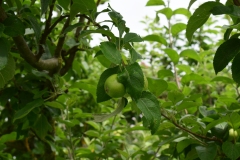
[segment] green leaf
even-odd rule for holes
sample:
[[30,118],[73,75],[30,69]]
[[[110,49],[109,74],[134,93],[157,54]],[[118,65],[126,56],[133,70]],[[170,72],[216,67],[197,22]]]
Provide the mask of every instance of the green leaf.
[[240,15],[240,9],[239,7],[235,5],[227,6],[221,5],[223,6],[215,6],[211,11],[212,14],[215,15],[227,14],[233,16],[238,17],[239,19]]
[[190,0],[188,7],[188,9],[189,11],[191,7],[194,3],[195,2],[198,0]]
[[166,90],[167,90],[168,86],[168,83],[165,81],[160,79],[152,78],[148,78],[148,88],[150,92],[154,94],[154,95],[158,97],[160,94]]
[[187,25],[186,31],[186,35],[189,42],[191,42],[192,38],[193,35],[195,31],[203,25],[208,19],[211,13],[211,9],[216,6],[222,4],[218,2],[206,2],[198,7],[190,18]]
[[137,52],[136,51],[134,48],[132,48],[129,50],[131,57],[131,62],[133,63],[137,61],[135,60],[142,59],[142,56]]
[[239,143],[235,144],[231,143],[233,142],[225,141],[222,145],[222,149],[225,155],[232,160],[235,160],[240,157],[240,147]]
[[126,86],[126,91],[132,98],[133,99],[138,99],[141,95],[142,90],[143,92],[144,84],[144,80],[143,73],[141,68],[137,62],[134,63],[125,67],[123,71],[119,74],[119,81],[124,84],[125,88]]
[[12,79],[15,73],[15,62],[13,58],[11,57],[13,56],[8,56],[7,64],[6,64],[4,68],[0,70],[0,89],[4,87],[7,82]]
[[162,9],[156,12],[159,13],[164,14],[168,20],[170,20],[173,14],[173,12],[171,8],[165,7],[167,8]]
[[198,155],[201,160],[211,160],[215,159],[215,158],[217,154],[217,145],[214,143],[208,143],[208,145],[204,146],[197,146],[195,147]]
[[177,144],[177,152],[180,153],[188,146],[194,142],[190,139],[186,139],[184,140],[183,140],[178,143]]
[[159,103],[157,99],[152,93],[143,91],[141,98],[140,97],[137,101],[137,107],[143,112],[144,116],[146,119],[149,125],[150,130],[151,128],[151,133],[153,134],[157,131],[160,124],[160,120],[161,116]]
[[38,136],[42,139],[44,139],[50,130],[51,131],[52,131],[52,127],[49,123],[46,117],[46,115],[45,117],[42,113],[41,116],[40,114],[33,127],[33,128]]
[[173,15],[179,14],[184,15],[189,18],[191,15],[191,13],[188,9],[184,8],[179,8],[173,11]]
[[35,108],[39,107],[44,103],[43,99],[37,99],[33,101],[28,103],[22,108],[15,113],[14,117],[13,122],[16,120],[24,117],[28,114]]
[[104,87],[105,82],[107,78],[113,74],[116,74],[118,72],[119,68],[120,67],[116,67],[114,68],[110,68],[106,70],[102,73],[98,82],[97,89],[97,101],[98,103],[109,100],[110,99],[112,98],[106,94]]
[[214,77],[211,81],[214,82],[222,82],[226,84],[233,84],[234,82],[231,78],[222,76],[218,76]]
[[174,103],[172,104],[175,104],[180,101],[184,99],[184,96],[181,92],[177,91],[170,91],[168,94],[168,99]]
[[121,150],[117,149],[116,150],[126,159],[128,159],[129,155],[128,152],[125,152]]
[[69,32],[78,27],[84,26],[84,23],[80,22],[73,25],[70,25],[64,30],[62,34],[65,34]]
[[173,25],[172,24],[171,31],[172,35],[174,36],[179,35],[177,34],[184,30],[186,29],[186,24],[182,23],[177,23]]
[[187,50],[183,50],[180,54],[180,56],[185,57],[191,58],[197,61],[200,61],[200,57],[199,56],[196,52],[195,50],[191,49],[185,49]]
[[142,42],[143,40],[140,36],[135,33],[127,33],[125,34],[123,39],[124,43],[133,42]]
[[48,101],[44,103],[46,105],[54,108],[63,109],[65,108],[64,105],[59,102],[55,101]]
[[170,48],[166,48],[168,49],[164,49],[164,52],[168,55],[172,62],[176,65],[177,64],[179,60],[179,56],[177,52],[177,51],[174,50]]
[[240,71],[240,62],[239,64],[240,60],[240,54],[237,54],[233,60],[231,68],[232,72],[232,77],[235,82],[239,84],[240,84],[240,73],[239,75]]
[[216,74],[224,69],[228,64],[240,51],[240,47],[239,42],[240,44],[240,39],[234,38],[233,38],[226,41],[219,46],[216,52],[214,57],[213,62],[214,69]]
[[114,42],[116,38],[113,33],[107,30],[99,29],[95,30],[90,30],[82,31],[79,37],[80,38],[82,38],[92,33],[99,33],[105,36],[107,36],[111,37],[111,38]]
[[66,10],[69,10],[70,0],[58,0],[58,4]]
[[146,5],[147,6],[152,6],[161,5],[165,5],[164,1],[162,0],[149,0]]
[[162,44],[167,45],[167,42],[165,38],[159,35],[151,34],[153,35],[148,35],[143,38],[143,40],[149,41],[158,42]]
[[20,35],[24,35],[25,31],[25,27],[21,20],[16,16],[10,15],[12,16],[8,16],[3,22],[4,26],[5,26],[4,30],[4,34],[5,34],[11,37],[15,37]]
[[73,19],[78,13],[85,14],[89,14],[93,11],[96,11],[96,5],[94,1],[95,0],[73,0],[73,4],[71,5],[70,12],[70,18]]
[[51,0],[41,0],[41,15],[45,14],[48,8],[49,3],[50,5]]
[[0,37],[0,71],[7,65],[8,59],[8,54],[10,51],[10,44],[8,40],[9,39],[3,38],[5,37]]
[[95,114],[93,115],[94,119],[94,122],[102,122],[120,113],[127,104],[128,102],[126,98],[122,97],[122,98],[118,100],[118,106],[112,113],[108,114]]
[[202,104],[200,103],[191,101],[183,100],[181,103],[176,105],[176,110],[179,111],[190,108],[194,107],[198,107],[198,106]]
[[39,42],[41,35],[41,27],[36,18],[37,17],[29,16],[28,15],[28,20],[29,20],[32,27],[34,31],[37,43]]
[[239,128],[240,124],[240,115],[236,112],[232,112],[234,113],[229,114],[225,117],[230,125],[231,125],[234,130],[235,128],[235,130]]
[[158,78],[172,77],[174,76],[172,71],[167,69],[161,69],[163,70],[159,70],[157,74],[158,74]]
[[198,84],[205,84],[209,82],[205,79],[206,78],[195,73],[189,73],[191,74],[184,75],[182,78],[181,82],[183,83],[187,83],[191,81],[193,81]]
[[4,144],[5,142],[12,141],[16,140],[17,137],[17,133],[15,132],[10,132],[12,133],[2,135],[0,138],[0,144]]
[[92,94],[94,97],[96,94],[96,86],[93,84],[81,81],[77,82],[76,82],[71,85],[72,88],[76,88],[85,90]]
[[87,130],[84,134],[90,137],[99,137],[99,132],[95,130]]
[[102,52],[106,58],[110,61],[115,64],[120,64],[122,59],[122,57],[119,50],[117,48],[115,44],[111,42],[101,42],[100,47]]

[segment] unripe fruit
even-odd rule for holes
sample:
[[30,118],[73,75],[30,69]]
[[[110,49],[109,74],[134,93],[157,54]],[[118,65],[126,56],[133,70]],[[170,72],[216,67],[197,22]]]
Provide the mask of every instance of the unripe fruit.
[[117,74],[112,74],[114,75],[109,76],[105,82],[104,87],[105,91],[110,97],[115,98],[119,98],[124,96],[126,91],[125,92],[125,88],[123,84],[119,82],[118,82],[117,78]]
[[238,132],[232,128],[229,130],[229,139],[230,141],[235,140],[239,139],[238,138]]

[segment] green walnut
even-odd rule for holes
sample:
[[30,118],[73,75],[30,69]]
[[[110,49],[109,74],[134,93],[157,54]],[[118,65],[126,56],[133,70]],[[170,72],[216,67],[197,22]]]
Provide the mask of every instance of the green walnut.
[[110,97],[115,98],[119,98],[124,96],[126,92],[125,86],[117,80],[117,74],[114,74],[110,76],[106,79],[104,86],[105,91]]

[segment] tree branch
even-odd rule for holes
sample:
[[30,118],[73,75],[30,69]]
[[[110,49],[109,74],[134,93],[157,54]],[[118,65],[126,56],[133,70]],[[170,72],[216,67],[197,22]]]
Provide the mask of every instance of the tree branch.
[[216,137],[210,137],[212,138],[204,136],[199,134],[197,134],[193,132],[192,131],[185,128],[173,121],[167,116],[163,113],[160,114],[168,120],[172,122],[175,126],[184,131],[187,132],[192,135],[196,137],[211,141],[216,141],[222,143],[224,142],[220,139]]

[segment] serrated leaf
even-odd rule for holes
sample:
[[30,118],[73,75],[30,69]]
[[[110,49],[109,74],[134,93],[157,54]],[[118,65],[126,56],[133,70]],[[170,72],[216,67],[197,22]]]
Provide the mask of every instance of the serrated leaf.
[[147,6],[152,6],[161,5],[165,5],[164,1],[162,0],[149,0],[146,5]]
[[95,4],[94,0],[73,0],[73,4],[71,5],[70,12],[70,16],[72,20],[78,13],[84,14],[88,14],[92,11],[95,11],[96,9],[96,2]]
[[41,36],[41,27],[36,18],[32,16],[28,16],[28,20],[29,20],[32,27],[34,31],[37,43],[38,43]]
[[106,94],[104,87],[105,82],[107,78],[113,74],[116,74],[118,72],[119,68],[120,67],[116,67],[114,68],[110,68],[106,70],[102,73],[98,82],[97,89],[97,101],[98,103],[109,100],[110,99],[112,98]]
[[12,79],[15,73],[15,62],[13,58],[11,57],[13,56],[8,56],[7,64],[6,64],[4,68],[0,70],[0,89],[4,87],[7,83],[8,81]]
[[52,102],[48,101],[44,103],[46,105],[51,107],[60,109],[64,109],[64,105],[59,102],[55,101],[50,101]]
[[115,44],[111,42],[101,42],[100,47],[102,52],[106,58],[110,61],[115,64],[120,64],[122,59],[122,57],[119,50],[117,48]]
[[203,160],[211,160],[215,159],[215,158],[217,154],[217,145],[214,143],[209,143],[208,145],[204,146],[196,146],[195,148],[200,159]]
[[235,82],[239,84],[240,84],[240,73],[239,75],[240,71],[240,62],[239,64],[240,60],[240,54],[239,53],[234,57],[231,68],[232,72],[232,77]]
[[122,97],[122,98],[118,100],[118,106],[112,113],[108,114],[95,114],[93,115],[94,119],[94,122],[102,122],[120,113],[127,104],[128,102],[126,98]]
[[21,20],[16,16],[15,16],[11,15],[13,16],[9,16],[3,21],[4,27],[5,25],[4,32],[5,34],[11,37],[15,37],[20,35],[24,35],[25,31],[25,27]]
[[174,36],[179,35],[177,34],[184,30],[186,29],[186,24],[182,23],[177,23],[173,25],[172,24],[171,31],[172,35]]
[[183,50],[180,54],[180,56],[185,57],[191,58],[197,61],[200,61],[200,59],[199,55],[196,53],[197,52],[191,49],[185,49],[187,50]]
[[116,38],[113,33],[107,30],[99,29],[95,30],[90,30],[82,31],[79,37],[80,38],[82,38],[92,33],[99,33],[105,36],[109,36],[114,42]]
[[165,38],[159,35],[151,34],[153,35],[148,35],[143,38],[143,40],[148,41],[158,42],[162,44],[167,45],[167,42]]
[[170,20],[173,14],[173,12],[171,8],[165,7],[167,8],[164,8],[156,12],[159,13],[164,14],[168,20]]
[[190,18],[187,24],[186,32],[186,36],[189,42],[191,42],[192,38],[193,35],[195,31],[203,25],[208,19],[211,14],[211,12],[210,12],[212,8],[218,5],[221,5],[221,3],[215,2],[206,2],[198,7]]
[[33,128],[36,132],[37,135],[42,139],[44,139],[50,130],[51,131],[52,131],[52,127],[49,123],[46,117],[47,116],[45,116],[42,114],[41,114],[36,121],[33,127]]
[[240,52],[240,48],[239,43],[240,43],[240,39],[234,38],[233,38],[226,41],[219,46],[216,52],[214,57],[213,62],[214,69],[216,74],[224,69],[233,58]]
[[51,0],[41,0],[41,15],[45,14],[48,8],[49,3],[50,5]]
[[124,43],[133,42],[142,42],[143,40],[140,36],[135,33],[127,33],[125,34],[123,39]]
[[141,98],[140,97],[137,101],[137,107],[143,112],[144,116],[146,119],[149,125],[149,129],[151,129],[151,133],[153,134],[157,131],[160,124],[160,122],[161,116],[159,103],[157,99],[152,93],[143,91]]
[[141,95],[142,90],[143,92],[144,84],[144,80],[143,73],[141,68],[137,62],[134,63],[125,67],[123,71],[120,73],[119,77],[119,81],[124,84],[125,87],[126,85],[126,91],[132,98],[133,99],[138,99]]
[[129,51],[131,55],[131,62],[133,63],[137,61],[135,60],[142,59],[142,56],[137,52],[136,51],[134,48],[131,48]]
[[65,10],[69,10],[70,0],[58,0],[59,5],[65,9]]
[[160,94],[166,90],[167,90],[168,86],[168,84],[165,80],[153,78],[148,78],[148,88],[150,92],[154,94],[154,95],[158,97]]
[[0,71],[7,65],[8,59],[8,54],[10,51],[10,44],[8,40],[9,39],[3,38],[5,37],[0,37]]
[[232,160],[235,160],[240,157],[240,145],[238,144],[233,144],[232,142],[226,141],[222,144],[222,149],[225,155]]
[[33,101],[28,103],[22,108],[15,113],[14,117],[13,122],[16,120],[24,117],[28,114],[35,108],[39,107],[44,103],[43,99],[35,99],[37,100],[33,100]]
[[164,52],[168,55],[172,62],[176,65],[177,64],[179,60],[179,56],[177,52],[174,50],[170,48],[166,48],[168,49],[164,49]]

